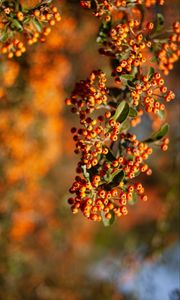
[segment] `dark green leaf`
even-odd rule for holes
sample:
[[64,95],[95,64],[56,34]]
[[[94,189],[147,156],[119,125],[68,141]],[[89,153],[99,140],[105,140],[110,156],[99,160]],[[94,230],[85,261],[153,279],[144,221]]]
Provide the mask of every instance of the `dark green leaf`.
[[152,36],[156,35],[156,33],[158,33],[163,29],[164,23],[164,18],[162,14],[158,13],[157,16],[157,17],[154,28],[152,32]]
[[105,190],[106,189],[108,190],[113,188],[114,187],[118,186],[123,179],[124,177],[124,171],[122,170],[118,170],[112,174],[111,175],[109,178],[108,184],[105,186]]
[[141,13],[141,19],[140,26],[141,26],[144,20],[144,6],[140,4],[138,4],[137,7]]
[[150,67],[148,74],[148,77],[150,80],[155,72],[154,68],[152,67]]
[[108,153],[106,154],[106,158],[110,161],[114,161],[116,158],[110,149],[108,149]]
[[157,16],[157,22],[156,29],[157,31],[161,30],[164,24],[164,18],[162,14],[158,13]]
[[131,107],[130,106],[129,112],[129,116],[134,118],[135,117],[137,116],[137,112],[136,109],[135,109]]
[[127,118],[129,114],[129,106],[127,102],[126,101],[124,108],[117,119],[117,121],[121,123],[122,124]]
[[120,88],[113,87],[109,88],[110,97],[111,96],[115,98],[119,98],[117,97],[123,92],[119,89]]
[[118,120],[117,119],[122,122],[126,119],[129,112],[129,106],[125,100],[123,100],[118,106],[113,117],[114,120]]
[[108,32],[110,31],[112,23],[111,21],[107,22],[102,22],[100,26],[98,35],[97,40],[98,43],[102,43],[106,40]]
[[111,59],[111,61],[110,61],[112,69],[116,69],[117,66],[119,66],[119,60],[117,59]]
[[127,83],[129,87],[135,87],[136,81],[135,83],[136,80],[137,79],[133,80],[128,80]]
[[166,122],[157,132],[153,133],[151,137],[148,139],[143,142],[151,143],[162,139],[167,133],[169,129],[169,126]]

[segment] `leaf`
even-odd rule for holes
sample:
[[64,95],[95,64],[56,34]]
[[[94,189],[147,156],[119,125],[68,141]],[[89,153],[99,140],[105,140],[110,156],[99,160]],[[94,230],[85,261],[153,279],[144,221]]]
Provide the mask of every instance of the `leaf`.
[[109,219],[105,218],[105,214],[104,211],[101,211],[101,215],[104,226],[107,227],[113,224],[115,220],[115,215],[113,211],[110,212],[111,216],[111,219]]
[[15,19],[12,20],[12,25],[21,31],[23,30],[23,27],[19,21]]
[[117,120],[119,122],[122,124],[127,118],[129,114],[129,106],[127,102],[126,103],[123,110],[120,114],[120,115]]
[[131,107],[129,109],[129,116],[133,118],[137,116],[137,112],[136,109],[135,109]]
[[130,80],[134,79],[134,75],[132,74],[124,74],[120,76],[121,81],[122,79],[126,80]]
[[108,32],[110,31],[112,23],[111,20],[108,22],[102,22],[99,29],[97,40],[98,43],[102,43],[106,40]]
[[104,187],[108,190],[113,188],[114,187],[118,186],[124,177],[124,171],[122,170],[118,170],[112,174],[111,175],[109,178],[108,184],[109,182],[109,184]]
[[32,20],[33,24],[38,32],[42,32],[42,26],[40,22],[36,19],[34,19]]
[[129,106],[128,104],[124,99],[118,106],[113,117],[111,117],[115,120],[117,120],[121,123],[124,122],[127,117],[129,113]]
[[83,165],[81,166],[84,177],[89,181],[89,173],[87,172],[86,165]]
[[137,192],[135,191],[133,191],[132,196],[132,200],[129,200],[128,203],[129,205],[133,205],[137,202],[138,198]]
[[112,101],[110,101],[109,100],[108,105],[116,109],[117,107],[117,103]]
[[110,149],[108,149],[108,153],[106,154],[106,158],[110,161],[114,161],[116,158]]
[[129,80],[128,79],[127,84],[131,89],[131,87],[135,87],[136,81],[135,77],[133,80]]
[[93,176],[98,174],[98,172],[99,164],[95,165],[97,166],[93,166],[89,169],[88,169],[90,181],[92,180]]
[[3,31],[0,37],[0,41],[2,42],[6,42],[6,41],[8,38],[8,32],[7,31]]
[[118,98],[118,95],[119,97],[122,92],[119,88],[114,87],[110,87],[112,88],[109,88],[109,92],[110,96],[115,97],[113,98]]
[[162,14],[158,13],[157,16],[157,22],[156,20],[157,24],[156,25],[156,29],[157,31],[161,30],[164,24],[164,18]]
[[110,174],[109,174],[107,182],[108,183],[112,182],[113,178],[118,175],[121,171],[122,170],[116,170],[114,173]]
[[145,11],[144,10],[144,6],[140,4],[138,4],[137,7],[141,13],[141,17],[140,26],[141,26],[144,20]]
[[150,67],[148,74],[148,79],[150,80],[155,72],[154,68],[152,67]]
[[23,24],[28,24],[29,23],[31,19],[28,17],[23,20]]
[[119,66],[119,60],[117,59],[111,59],[110,63],[112,68],[112,69],[116,69],[117,66]]
[[168,123],[165,123],[165,124],[161,126],[161,127],[157,132],[153,133],[151,137],[148,139],[143,142],[150,143],[151,143],[162,139],[167,133],[169,129],[169,127]]
[[164,18],[162,14],[158,13],[157,16],[157,17],[154,28],[152,32],[152,36],[153,36],[157,33],[159,33],[162,29],[164,25]]
[[158,61],[158,59],[155,54],[150,61],[153,63],[157,63]]

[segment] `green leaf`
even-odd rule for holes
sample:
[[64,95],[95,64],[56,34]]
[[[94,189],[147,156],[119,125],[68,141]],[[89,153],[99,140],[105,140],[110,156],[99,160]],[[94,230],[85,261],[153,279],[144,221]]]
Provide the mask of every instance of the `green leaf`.
[[169,129],[169,127],[168,123],[165,123],[165,124],[161,126],[161,127],[157,132],[153,133],[151,137],[148,139],[143,142],[150,143],[151,143],[162,139],[167,133]]
[[164,23],[164,18],[162,14],[158,13],[157,16],[157,17],[154,28],[152,32],[152,36],[156,35],[156,33],[158,33],[163,29]]
[[120,79],[123,80],[123,79],[126,80],[130,80],[134,79],[134,74],[124,74],[120,76]]
[[95,165],[97,166],[92,166],[89,170],[88,168],[89,176],[90,182],[92,180],[93,176],[98,174],[98,172],[99,164]]
[[144,11],[144,6],[140,4],[138,4],[137,7],[141,13],[141,17],[140,26],[141,26],[144,20],[145,10]]
[[156,55],[154,55],[150,61],[153,63],[157,63],[158,61],[158,59]]
[[108,182],[108,183],[109,184],[104,187],[108,190],[113,188],[114,187],[118,186],[123,179],[124,177],[124,171],[122,170],[117,170],[117,171],[110,175]]
[[35,25],[36,30],[41,33],[42,31],[42,26],[40,22],[36,19],[34,19],[32,20],[34,27]]
[[0,41],[2,42],[6,42],[6,41],[8,38],[8,32],[7,31],[3,31],[0,37]]
[[98,43],[102,43],[106,40],[108,32],[110,31],[112,24],[111,20],[108,22],[102,22],[99,29],[97,40]]
[[111,68],[114,69],[116,69],[117,66],[119,66],[119,60],[117,59],[111,59],[110,64],[111,64]]
[[110,161],[114,161],[116,158],[110,149],[108,149],[108,153],[106,154],[106,158]]
[[129,106],[127,102],[126,103],[123,110],[120,114],[117,120],[119,122],[122,124],[127,118],[129,114]]
[[123,122],[124,122],[127,117],[129,113],[129,106],[128,104],[124,99],[118,106],[113,117],[111,117],[115,120],[117,120],[122,123]]
[[132,80],[127,80],[127,84],[130,88],[134,88],[137,80],[135,78]]
[[164,18],[162,14],[158,13],[157,16],[157,20],[156,29],[157,31],[161,30],[164,24]]
[[153,75],[155,72],[154,68],[152,67],[150,67],[148,74],[148,79],[151,79]]
[[18,30],[22,31],[23,29],[23,27],[19,21],[15,19],[12,20],[12,25],[18,29]]
[[119,88],[114,87],[110,87],[112,88],[109,88],[109,92],[110,96],[111,96],[116,99],[118,98],[118,95],[119,97],[122,92]]
[[24,25],[29,23],[31,19],[28,17],[24,19],[23,22]]
[[136,109],[135,109],[131,107],[129,109],[129,116],[133,118],[137,116],[137,112]]
[[128,204],[133,205],[137,202],[138,198],[137,192],[135,191],[133,191],[132,196],[132,200],[130,200],[129,199]]
[[111,219],[107,219],[105,218],[105,214],[102,210],[101,213],[101,215],[104,226],[107,227],[113,224],[115,220],[115,215],[113,211],[110,211],[111,217]]

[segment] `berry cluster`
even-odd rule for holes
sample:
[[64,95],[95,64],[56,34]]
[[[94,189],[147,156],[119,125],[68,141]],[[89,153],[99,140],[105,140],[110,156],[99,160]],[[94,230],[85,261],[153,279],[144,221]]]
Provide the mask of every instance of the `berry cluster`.
[[125,23],[121,23],[111,28],[111,29],[106,40],[102,43],[103,47],[99,49],[99,52],[104,55],[109,56],[118,60],[118,63],[116,67],[113,71],[112,75],[116,77],[115,79],[118,81],[119,76],[125,74],[131,74],[135,67],[139,67],[146,62],[145,54],[145,50],[151,47],[151,43],[148,38],[154,26],[153,23],[147,23],[143,30],[139,30],[140,21],[136,19],[137,20],[131,20]]
[[173,25],[173,33],[172,33],[167,41],[161,45],[161,48],[159,52],[158,53],[158,59],[160,71],[161,69],[165,75],[168,75],[170,70],[172,70],[175,62],[179,59],[180,55],[180,51],[179,47],[180,45],[180,24],[179,22],[175,22]]
[[37,42],[37,41],[44,42],[47,36],[51,31],[50,25],[51,26],[55,25],[56,21],[60,21],[61,17],[58,11],[57,7],[51,5],[51,1],[40,1],[35,7],[28,9],[23,6],[17,1],[6,1],[2,0],[0,8],[0,53],[5,54],[11,59],[14,55],[18,57],[22,55],[26,50],[26,44],[31,45]]
[[[76,176],[75,181],[70,189],[70,193],[75,194],[75,197],[71,197],[68,201],[72,208],[72,212],[77,213],[80,209],[86,217],[96,221],[101,221],[103,213],[105,219],[111,219],[114,215],[119,216],[127,214],[128,210],[126,204],[130,201],[139,196],[142,200],[147,200],[147,195],[144,194],[144,189],[140,183],[129,185],[129,181],[137,176],[141,173],[145,173],[151,175],[151,170],[145,162],[152,153],[152,148],[146,143],[138,141],[135,135],[123,130],[123,121],[119,116],[118,109],[111,106],[111,99],[109,91],[105,86],[106,78],[103,72],[98,70],[91,73],[87,80],[82,81],[76,85],[71,97],[66,100],[66,104],[72,106],[72,112],[76,113],[80,119],[81,128],[72,128],[73,138],[76,144],[75,154],[81,154],[81,158],[77,167],[77,173],[83,173],[84,177]],[[94,97],[100,97],[105,96],[105,102],[96,102]],[[105,110],[104,114],[97,116],[95,111],[101,108]],[[129,116],[129,121],[133,120]],[[89,114],[93,114],[92,118]]]
[[[152,172],[146,161],[154,150],[148,143],[153,143],[161,147],[164,152],[168,149],[169,139],[165,137],[168,130],[168,124],[165,124],[149,138],[144,141],[139,141],[135,134],[131,134],[130,127],[134,127],[141,122],[143,113],[149,114],[151,119],[153,115],[158,119],[162,117],[165,107],[164,102],[169,102],[175,98],[174,92],[168,90],[162,77],[147,61],[148,56],[152,51],[157,59],[157,46],[162,45],[162,40],[157,41],[157,37],[162,30],[162,18],[160,14],[155,22],[144,22],[140,11],[139,17],[130,18],[133,9],[139,10],[139,3],[149,8],[158,1],[116,1],[80,1],[83,7],[91,8],[97,16],[107,16],[100,26],[97,42],[101,44],[100,53],[111,58],[112,64],[112,76],[115,86],[108,88],[106,84],[106,76],[101,70],[93,71],[87,79],[82,81],[76,85],[71,97],[66,100],[66,104],[72,106],[71,111],[79,116],[80,129],[73,127],[71,131],[75,142],[75,153],[81,156],[76,170],[78,174],[70,190],[74,196],[69,198],[68,202],[71,206],[72,212],[76,213],[80,210],[86,218],[96,221],[112,222],[115,216],[119,217],[128,213],[127,203],[133,203],[139,198],[146,201],[147,196],[141,183],[133,180],[142,173],[150,176]],[[124,6],[122,17],[117,21],[112,12],[113,8],[120,8]],[[173,40],[178,39],[178,24],[175,22]],[[96,113],[101,109],[101,115]],[[162,5],[164,1],[157,2]]]
[[100,17],[104,15],[108,15],[111,14],[112,10],[115,9],[122,9],[128,7],[132,7],[136,5],[142,4],[146,6],[147,7],[149,7],[156,4],[162,5],[164,4],[164,0],[133,0],[135,1],[127,0],[95,0],[97,1],[91,0],[83,0],[80,2],[82,7],[86,8],[93,9],[94,12],[96,16]]
[[70,99],[66,99],[66,103],[67,105],[71,105],[71,103],[73,107],[72,110],[73,113],[79,113],[82,124],[85,120],[86,115],[93,112],[94,110],[99,108],[104,105],[104,107],[107,103],[106,87],[105,82],[106,84],[106,79],[105,74],[101,71],[99,70],[97,71],[92,72],[86,81],[82,81],[79,83],[77,83],[75,88]]
[[[92,164],[89,171],[85,167],[81,160],[81,166],[84,171],[84,178],[77,176],[69,192],[76,195],[68,199],[68,202],[71,206],[72,211],[74,214],[81,210],[84,216],[91,220],[98,221],[102,220],[103,214],[105,219],[111,219],[114,215],[119,217],[128,213],[126,205],[136,197],[139,197],[146,202],[148,196],[144,193],[144,189],[141,183],[129,184],[128,180],[137,176],[141,173],[146,173],[147,175],[151,175],[152,171],[145,162],[152,153],[152,149],[145,143],[139,142],[136,137],[136,136],[129,133],[125,134],[120,134],[121,151],[121,155],[117,154],[115,158],[106,145],[105,148],[106,152],[99,151],[99,147],[96,153],[96,168]],[[82,154],[84,150],[82,147]]]
[[171,101],[175,98],[175,94],[171,91],[168,91],[167,87],[164,84],[164,80],[161,76],[160,73],[154,73],[153,75],[149,76],[142,76],[139,81],[140,82],[136,83],[134,87],[131,87],[131,96],[133,101],[133,105],[135,106],[139,106],[139,104],[143,105],[148,113],[152,112],[156,114],[160,111],[164,111],[165,110],[165,106],[162,102],[163,99],[166,103]]

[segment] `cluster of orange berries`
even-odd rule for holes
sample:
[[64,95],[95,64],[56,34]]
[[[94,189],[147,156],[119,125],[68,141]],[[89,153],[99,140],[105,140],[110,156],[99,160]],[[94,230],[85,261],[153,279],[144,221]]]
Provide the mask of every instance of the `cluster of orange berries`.
[[72,93],[71,98],[66,99],[66,104],[68,105],[72,105],[72,112],[74,113],[78,113],[80,116],[81,122],[82,124],[85,120],[86,116],[94,111],[94,110],[106,105],[107,103],[106,79],[106,78],[105,74],[100,70],[97,70],[92,72],[87,79],[76,84],[74,91]]
[[160,73],[155,73],[151,76],[142,76],[141,80],[137,83],[136,82],[135,86],[130,88],[131,90],[131,96],[133,101],[133,105],[135,106],[139,106],[139,104],[144,105],[146,112],[150,113],[152,112],[156,114],[160,111],[164,111],[165,110],[165,106],[162,102],[163,99],[166,103],[171,101],[175,98],[175,94],[171,91],[168,91],[167,87],[164,84],[164,80],[161,76]]
[[[144,112],[152,113],[161,119],[166,106],[163,102],[169,102],[175,98],[174,92],[168,90],[161,75],[152,68],[147,72],[146,57],[149,49],[153,51],[153,46],[157,28],[157,23],[150,22],[146,23],[139,19],[130,19],[128,15],[117,24],[117,20],[113,23],[113,6],[120,7],[132,7],[137,4],[142,4],[148,7],[157,3],[162,5],[165,1],[103,1],[80,1],[83,7],[91,8],[97,16],[105,15],[109,17],[100,27],[98,39],[102,46],[99,52],[104,55],[109,56],[112,60],[112,73],[116,86],[109,89],[106,86],[106,77],[102,71],[93,71],[87,79],[77,84],[70,98],[66,99],[66,104],[72,106],[72,112],[79,116],[81,128],[72,128],[72,132],[75,143],[75,153],[81,155],[76,170],[78,175],[69,191],[75,196],[69,198],[68,201],[74,214],[80,211],[90,220],[105,222],[128,213],[127,203],[135,201],[139,198],[146,201],[147,196],[141,183],[134,183],[134,179],[141,174],[151,175],[152,171],[146,162],[153,150],[148,143],[154,143],[160,146],[164,152],[168,149],[169,139],[165,137],[168,130],[168,124],[164,124],[152,137],[143,142],[138,140],[135,134],[129,132],[130,126],[134,127],[141,122],[141,118]],[[174,41],[178,39],[178,27],[177,22],[174,26],[175,34]],[[97,115],[99,109],[104,113]]]
[[[121,130],[122,124],[116,120],[115,115],[116,109],[110,106],[111,101],[110,96],[105,84],[106,80],[105,74],[99,70],[91,73],[87,80],[82,81],[77,84],[72,94],[71,98],[66,99],[66,104],[72,106],[72,112],[78,114],[82,127],[78,129],[74,127],[71,130],[76,147],[75,153],[82,155],[76,169],[77,173],[83,173],[84,179],[78,176],[72,186],[69,192],[77,194],[74,198],[71,197],[68,201],[72,206],[73,213],[77,213],[80,209],[86,217],[92,220],[100,221],[102,217],[100,213],[104,213],[105,219],[110,219],[113,213],[118,216],[128,213],[125,206],[126,200],[132,200],[134,195],[139,195],[144,200],[148,200],[142,187],[137,189],[132,186],[134,194],[130,193],[128,189],[128,181],[136,177],[141,173],[145,173],[151,175],[151,170],[145,162],[152,153],[152,149],[148,145],[137,140],[136,136]],[[110,150],[111,146],[116,144],[121,149],[120,154],[115,154]],[[94,112],[102,107],[105,111],[103,115],[97,116]],[[106,100],[103,103],[104,95]],[[101,102],[98,101],[102,97]],[[118,175],[122,175],[121,179]],[[116,188],[116,193],[113,189]]]
[[76,154],[81,153],[81,160],[78,165],[77,172],[81,172],[81,165],[85,165],[87,169],[90,169],[98,164],[99,159],[102,155],[105,157],[108,153],[108,149],[107,145],[111,142],[117,141],[120,130],[120,123],[114,120],[113,118],[109,119],[112,113],[108,111],[102,116],[98,116],[96,120],[89,117],[85,120],[84,124],[84,128],[77,129],[73,127],[71,131],[74,135],[73,139],[76,143],[76,147],[75,152]]
[[161,69],[165,75],[168,75],[170,70],[172,70],[174,66],[174,63],[179,59],[180,55],[180,24],[179,22],[175,22],[173,25],[173,32],[169,38],[168,42],[164,43],[161,45],[161,49],[158,53],[158,59],[160,71]]
[[[72,212],[75,214],[81,211],[85,217],[91,220],[96,221],[101,221],[103,217],[108,220],[112,219],[113,216],[120,217],[128,214],[128,210],[127,206],[128,202],[133,201],[133,195],[135,194],[140,197],[143,201],[147,201],[147,197],[144,193],[144,189],[141,183],[138,183],[134,185],[128,185],[124,188],[117,187],[110,190],[107,190],[102,187],[99,187],[98,192],[96,187],[94,188],[92,184],[88,181],[76,175],[75,181],[71,187],[70,192],[77,195],[68,199],[68,202],[71,206]],[[97,183],[101,181],[100,176],[95,174],[93,181]]]
[[149,7],[156,4],[162,5],[164,4],[164,0],[136,0],[132,1],[128,0],[95,0],[97,1],[89,0],[84,0],[80,1],[82,7],[90,9],[92,9],[95,11],[95,15],[99,17],[110,14],[113,9],[118,9],[136,5],[140,4],[144,4],[147,7]]
[[28,9],[23,8],[20,4],[17,7],[16,1],[2,1],[2,4],[0,8],[0,33],[1,37],[0,46],[0,53],[7,54],[8,58],[12,58],[14,55],[18,57],[22,55],[26,50],[26,44],[31,45],[37,42],[37,41],[44,42],[47,36],[51,31],[50,25],[51,26],[55,25],[56,21],[60,21],[61,17],[58,11],[57,7],[51,5],[51,1],[42,1],[36,6],[34,8]]
[[121,23],[117,25],[110,30],[109,36],[103,43],[103,47],[99,50],[101,54],[109,56],[118,60],[118,64],[111,75],[116,76],[115,80],[119,81],[119,76],[124,74],[128,74],[132,72],[135,67],[140,67],[146,60],[145,55],[143,55],[143,51],[148,47],[149,49],[151,46],[151,42],[147,40],[147,35],[149,35],[154,27],[153,23],[148,22],[143,30],[139,30],[140,20],[131,20],[125,23]]
[[122,151],[122,155],[118,155],[115,159],[108,160],[108,156],[104,155],[98,155],[98,167],[90,169],[90,172],[85,174],[85,178],[81,178],[80,176],[76,176],[75,181],[70,189],[70,193],[75,194],[75,197],[69,197],[68,202],[71,206],[72,211],[75,215],[80,210],[82,211],[83,215],[89,219],[96,221],[101,221],[103,213],[105,219],[111,219],[115,215],[119,217],[128,213],[128,209],[127,206],[128,202],[133,201],[134,197],[139,197],[146,202],[148,196],[144,193],[144,189],[141,183],[137,183],[129,185],[128,180],[137,176],[141,173],[146,173],[147,175],[151,175],[152,171],[145,162],[152,153],[152,149],[147,144],[138,141],[135,135],[122,133],[120,136],[120,141],[123,148]]

